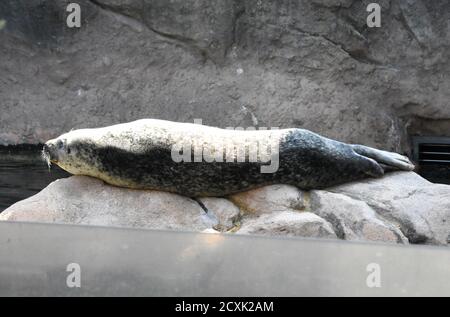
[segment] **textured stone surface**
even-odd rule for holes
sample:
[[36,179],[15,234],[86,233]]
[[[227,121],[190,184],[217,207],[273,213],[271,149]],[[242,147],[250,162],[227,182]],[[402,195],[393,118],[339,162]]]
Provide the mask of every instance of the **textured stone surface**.
[[133,190],[109,186],[98,180],[82,176],[75,176],[54,182],[38,194],[15,204],[0,214],[0,220],[60,223],[184,230],[215,233],[224,232],[242,234],[257,234],[277,236],[294,236],[318,238],[336,238],[345,240],[385,242],[389,243],[447,245],[450,241],[450,186],[433,184],[412,172],[396,172],[379,179],[361,181],[327,189],[303,192],[291,186],[280,185],[268,186],[229,197],[235,201],[239,197],[238,206],[228,199],[209,197],[195,200],[171,193],[141,190]]
[[246,219],[241,228],[237,233],[240,234],[252,234],[276,236],[298,236],[303,237],[336,239],[336,235],[331,225],[321,217],[309,212],[301,212],[283,211],[281,212],[268,214],[264,214],[258,217],[250,218]]
[[361,182],[348,184],[329,189],[330,191],[348,196],[360,201],[364,202],[374,210],[384,219],[398,226],[411,243],[442,244],[448,243],[450,239],[450,186],[430,183],[414,173],[408,173],[396,172],[375,181],[371,180],[366,180]]
[[397,243],[408,243],[408,239],[403,234],[396,226],[384,220],[370,207],[363,201],[356,200],[342,194],[337,194],[324,191],[313,191],[311,194],[311,209],[316,214],[331,223],[338,237],[345,240],[356,240],[377,241]]
[[252,215],[257,214],[297,210],[304,210],[305,206],[304,193],[296,187],[288,185],[273,185],[262,187],[257,189],[236,194],[227,197],[232,201],[246,214]]
[[230,201],[226,199],[222,198],[208,197],[200,198],[198,200],[203,206],[207,211],[209,216],[216,219],[217,223],[214,228],[215,229],[222,232],[227,231],[233,228],[239,220],[240,216],[240,209]]
[[75,176],[55,181],[38,194],[15,204],[0,214],[0,220],[42,222],[76,224],[145,228],[201,231],[212,227],[216,224],[215,220],[210,218],[194,200],[178,195],[164,192],[152,191],[142,191],[119,188],[106,185],[101,181],[93,178],[81,176]]
[[346,142],[364,144],[402,152],[408,149],[408,134],[450,135],[450,80],[450,48],[450,3],[446,0],[378,1],[382,8],[382,28],[366,28],[366,5],[372,1],[338,0],[291,1],[287,0],[141,0],[79,0],[82,10],[82,28],[69,30],[65,25],[67,0],[3,0],[0,4],[0,19],[6,20],[6,27],[0,31],[0,112],[0,144],[35,143],[47,140],[73,128],[94,127],[148,117],[190,122],[195,118],[202,118],[205,124],[218,126],[301,127]]

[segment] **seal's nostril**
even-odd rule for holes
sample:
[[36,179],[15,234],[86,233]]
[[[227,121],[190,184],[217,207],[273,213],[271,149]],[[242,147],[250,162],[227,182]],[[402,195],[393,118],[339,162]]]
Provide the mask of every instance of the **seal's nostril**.
[[46,144],[44,144],[43,149],[44,152],[49,153],[49,146]]

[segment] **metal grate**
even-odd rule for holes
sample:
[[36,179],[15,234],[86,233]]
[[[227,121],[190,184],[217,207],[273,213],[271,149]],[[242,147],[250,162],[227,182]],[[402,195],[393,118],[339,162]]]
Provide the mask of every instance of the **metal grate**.
[[413,137],[413,156],[415,161],[419,167],[419,174],[425,178],[433,182],[440,183],[450,184],[450,137]]
[[419,163],[428,164],[450,164],[450,144],[425,143],[423,144],[419,144],[418,154],[419,156]]

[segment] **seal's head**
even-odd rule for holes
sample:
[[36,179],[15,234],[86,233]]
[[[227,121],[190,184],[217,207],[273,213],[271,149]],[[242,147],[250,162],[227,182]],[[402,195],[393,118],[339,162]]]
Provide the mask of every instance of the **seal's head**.
[[57,138],[48,141],[43,145],[42,156],[49,166],[50,167],[52,163],[57,165],[70,173],[77,175],[87,175],[96,174],[95,170],[96,168],[95,164],[93,164],[92,156],[92,138],[88,138],[90,132],[86,130],[77,130],[64,134]]
[[56,163],[57,165],[59,157],[63,155],[61,154],[67,154],[64,151],[66,146],[64,144],[65,142],[61,139],[57,138],[59,139],[53,139],[48,141],[44,144],[42,152],[42,156],[47,163],[49,167],[50,167],[52,163]]

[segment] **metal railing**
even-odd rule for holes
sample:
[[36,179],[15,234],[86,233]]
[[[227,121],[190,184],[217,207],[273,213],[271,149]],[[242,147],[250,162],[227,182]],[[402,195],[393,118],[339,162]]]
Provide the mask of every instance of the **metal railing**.
[[210,234],[47,224],[0,222],[0,295],[7,296],[129,296],[335,296],[450,296],[450,251],[449,247],[404,246],[290,238],[274,238],[217,234]]

